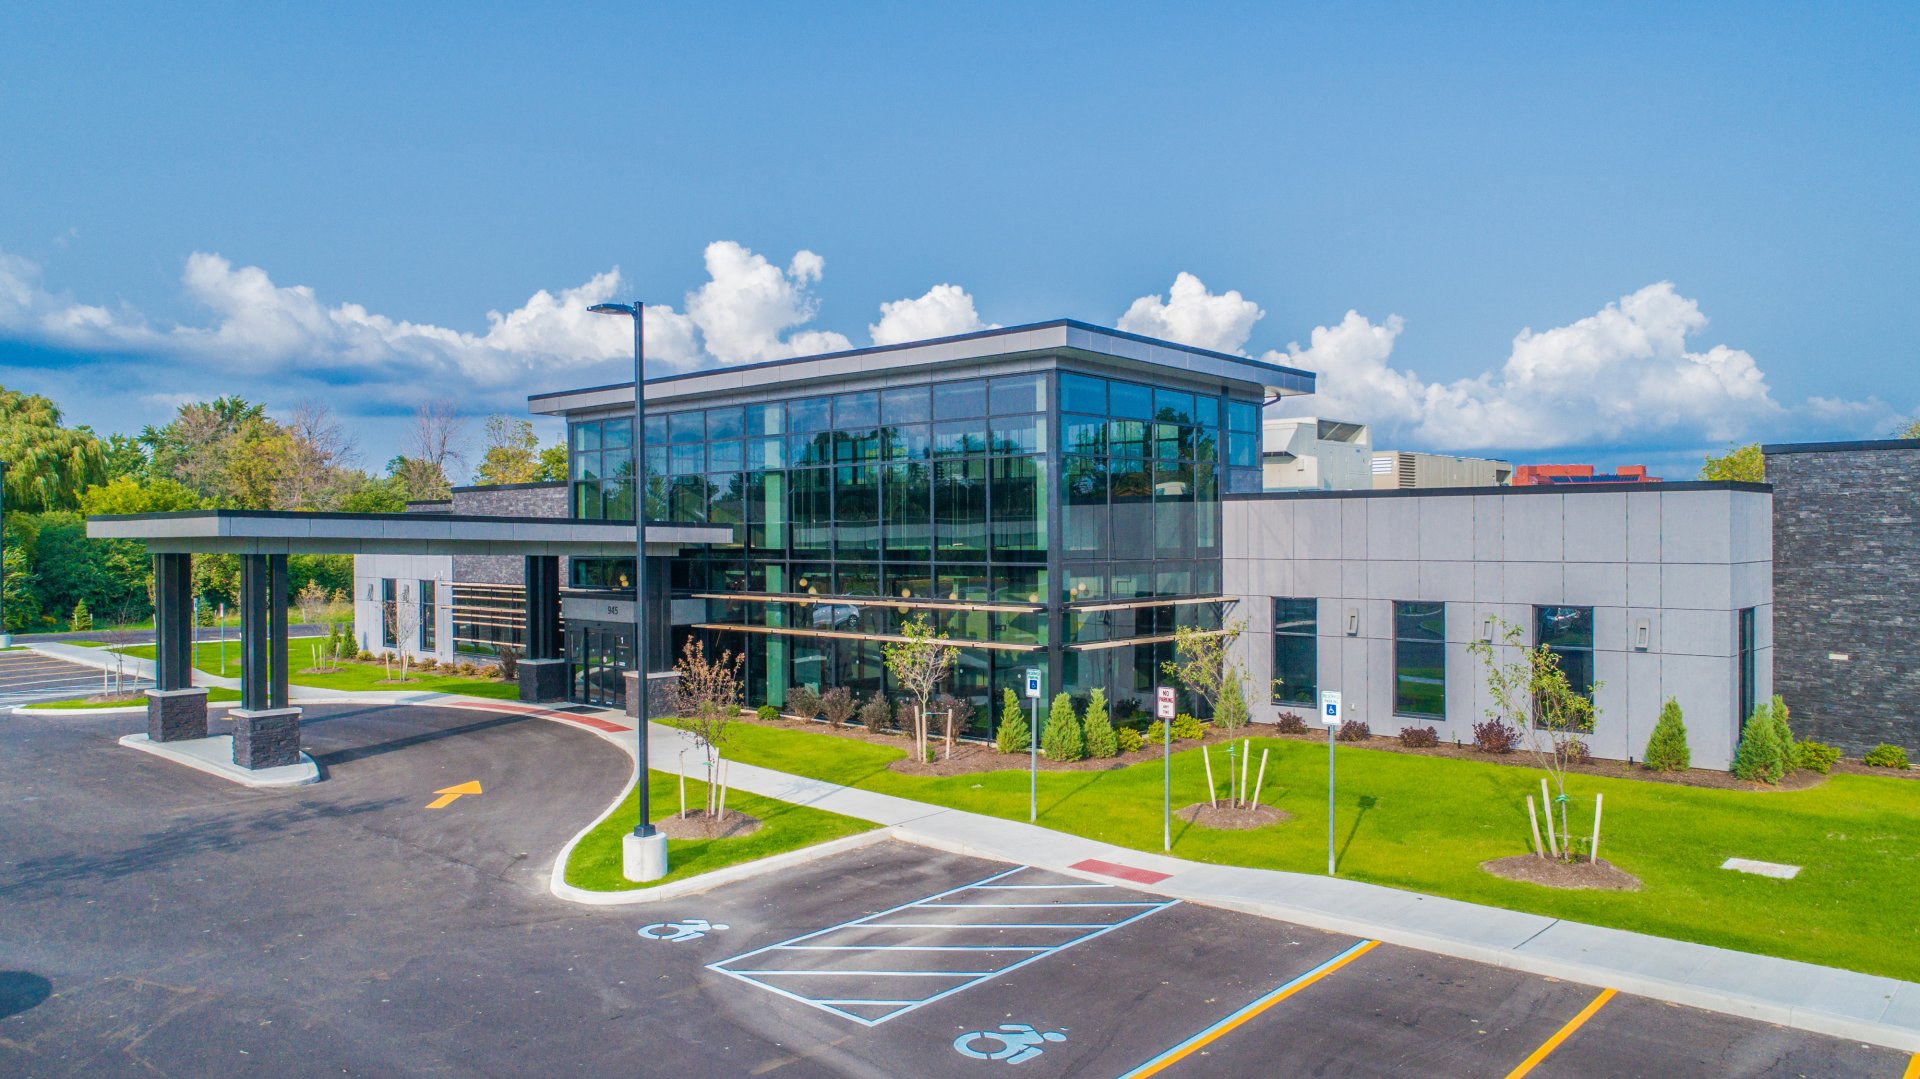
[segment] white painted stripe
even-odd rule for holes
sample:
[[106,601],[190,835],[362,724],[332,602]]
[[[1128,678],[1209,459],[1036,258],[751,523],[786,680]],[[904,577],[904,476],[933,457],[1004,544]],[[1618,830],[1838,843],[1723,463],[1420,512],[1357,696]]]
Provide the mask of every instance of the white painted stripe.
[[750,969],[729,971],[736,974],[756,977],[767,976],[821,976],[844,977],[951,977],[978,978],[994,974],[999,971],[902,971],[852,970],[840,968],[825,968],[812,970]]
[[1062,883],[1060,884],[998,884],[973,886],[979,890],[1054,890],[1077,889],[1112,889],[1115,885],[1099,883]]
[[1105,928],[1114,923],[987,923],[944,922],[940,923],[883,923],[859,928],[966,929],[1007,928],[1028,929],[1092,929]]
[[1044,951],[1056,946],[978,945],[951,945],[945,946],[923,945],[792,945],[779,949],[785,951],[897,951],[957,952],[980,951]]
[[930,910],[965,910],[972,907],[981,910],[1049,910],[1055,906],[1161,906],[1156,902],[922,902],[921,906]]

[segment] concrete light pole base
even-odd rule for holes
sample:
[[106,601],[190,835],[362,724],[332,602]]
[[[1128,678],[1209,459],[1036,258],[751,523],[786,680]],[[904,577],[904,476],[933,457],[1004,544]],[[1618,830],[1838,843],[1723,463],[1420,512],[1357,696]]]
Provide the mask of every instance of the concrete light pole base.
[[623,838],[623,874],[630,882],[648,882],[662,879],[668,872],[667,836],[657,831],[652,836],[641,837],[629,832]]

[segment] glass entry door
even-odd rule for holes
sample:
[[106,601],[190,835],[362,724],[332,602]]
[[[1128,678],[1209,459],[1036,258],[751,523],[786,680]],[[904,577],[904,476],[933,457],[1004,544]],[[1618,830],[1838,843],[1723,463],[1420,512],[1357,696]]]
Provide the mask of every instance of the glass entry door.
[[620,708],[625,706],[624,673],[631,668],[633,627],[620,624],[582,622],[568,625],[568,655],[571,675],[570,700],[599,707]]

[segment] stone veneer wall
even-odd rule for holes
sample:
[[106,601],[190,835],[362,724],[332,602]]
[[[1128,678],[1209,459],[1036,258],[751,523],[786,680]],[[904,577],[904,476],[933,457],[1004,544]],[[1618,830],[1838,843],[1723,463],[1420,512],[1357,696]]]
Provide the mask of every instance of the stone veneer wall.
[[1859,754],[1884,741],[1920,752],[1920,440],[1765,446],[1767,480],[1774,486],[1775,684],[1791,708],[1795,731]]
[[[453,493],[451,513],[462,515],[516,516],[534,518],[564,518],[568,515],[567,486],[564,482],[457,488]],[[500,556],[456,555],[453,559],[453,580],[465,584],[496,584],[520,586],[524,584],[524,562],[520,558]],[[567,559],[561,558],[562,581],[568,580]]]

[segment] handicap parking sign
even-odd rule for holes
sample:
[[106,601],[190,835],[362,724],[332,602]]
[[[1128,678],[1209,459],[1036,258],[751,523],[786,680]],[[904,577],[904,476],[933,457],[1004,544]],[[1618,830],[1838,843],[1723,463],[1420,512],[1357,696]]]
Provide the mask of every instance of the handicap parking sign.
[[1323,724],[1330,727],[1338,726],[1341,722],[1341,711],[1342,705],[1341,694],[1336,691],[1323,691],[1321,698],[1323,713]]

